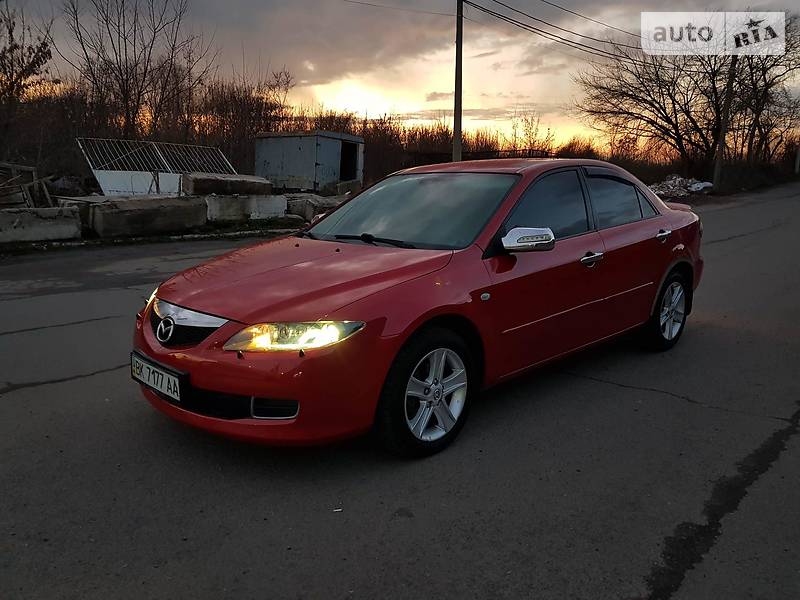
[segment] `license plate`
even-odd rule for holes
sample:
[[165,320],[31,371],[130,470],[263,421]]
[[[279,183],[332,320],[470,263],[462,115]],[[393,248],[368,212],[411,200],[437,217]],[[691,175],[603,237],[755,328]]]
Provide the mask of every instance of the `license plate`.
[[161,368],[141,359],[137,354],[133,353],[131,356],[131,374],[134,379],[167,396],[180,403],[180,382],[178,377]]

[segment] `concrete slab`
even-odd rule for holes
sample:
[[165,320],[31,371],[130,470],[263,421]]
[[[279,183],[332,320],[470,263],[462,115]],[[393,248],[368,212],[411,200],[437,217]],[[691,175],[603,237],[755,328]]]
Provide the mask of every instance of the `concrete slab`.
[[285,216],[287,208],[287,198],[283,195],[269,195],[265,196],[259,196],[251,197],[250,214],[250,219],[255,220],[261,220],[271,218]]
[[81,225],[78,208],[73,207],[63,208],[17,208],[0,210],[0,243],[8,243],[53,240],[78,239],[81,237]]
[[287,198],[282,195],[251,196],[223,195],[210,195],[204,197],[207,207],[207,218],[209,222],[244,222],[250,220],[261,220],[285,216],[287,207]]
[[209,222],[232,223],[244,222],[249,219],[250,211],[250,198],[247,196],[226,196],[210,195],[204,197],[207,207],[207,219]]
[[348,198],[348,195],[334,196],[325,197],[314,194],[306,193],[296,193],[294,194],[287,194],[287,213],[301,216],[307,221],[312,221],[315,216],[325,213],[338,206]]
[[137,198],[111,198],[104,202],[90,207],[90,220],[95,231],[100,237],[116,237],[160,234],[183,231],[205,225],[207,216],[207,206],[204,198],[190,197],[141,197]]
[[90,207],[95,204],[101,203],[107,201],[108,197],[97,195],[92,196],[86,196],[70,197],[58,196],[54,198],[59,207],[75,207],[78,209],[81,222],[84,227],[91,228],[90,213]]
[[357,179],[352,180],[340,182],[335,186],[335,195],[340,196],[348,194],[348,193],[353,194],[357,193],[362,190],[363,185],[362,181]]
[[262,177],[247,175],[234,175],[199,173],[182,174],[182,190],[185,195],[208,195],[212,194],[223,195],[254,195],[267,196],[272,193],[272,185],[269,180]]

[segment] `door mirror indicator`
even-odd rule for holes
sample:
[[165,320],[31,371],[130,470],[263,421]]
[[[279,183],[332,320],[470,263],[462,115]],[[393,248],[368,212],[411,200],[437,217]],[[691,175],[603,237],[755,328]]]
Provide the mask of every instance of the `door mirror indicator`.
[[552,250],[555,245],[555,237],[553,231],[549,228],[537,228],[517,227],[510,230],[501,240],[504,249],[509,252],[517,252],[540,251]]

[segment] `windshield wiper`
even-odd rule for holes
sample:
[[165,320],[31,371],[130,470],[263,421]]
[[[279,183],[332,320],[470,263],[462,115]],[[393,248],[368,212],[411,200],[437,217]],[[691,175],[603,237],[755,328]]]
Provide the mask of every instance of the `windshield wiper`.
[[416,248],[414,245],[404,241],[390,238],[377,237],[369,233],[363,233],[359,235],[349,234],[338,234],[334,236],[336,239],[349,240],[360,240],[369,244],[382,243],[392,245],[398,247],[411,249]]

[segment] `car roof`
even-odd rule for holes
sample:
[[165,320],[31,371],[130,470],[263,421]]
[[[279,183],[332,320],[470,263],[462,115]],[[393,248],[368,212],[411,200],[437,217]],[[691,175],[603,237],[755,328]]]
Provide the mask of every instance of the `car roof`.
[[610,168],[616,171],[622,171],[619,167],[605,161],[586,159],[543,159],[512,158],[508,159],[495,159],[454,162],[420,166],[407,169],[399,172],[404,174],[419,173],[460,172],[478,172],[497,173],[534,174],[555,168],[573,166],[593,166]]

